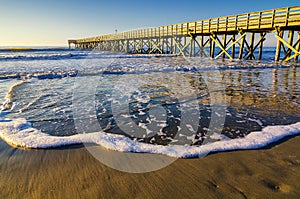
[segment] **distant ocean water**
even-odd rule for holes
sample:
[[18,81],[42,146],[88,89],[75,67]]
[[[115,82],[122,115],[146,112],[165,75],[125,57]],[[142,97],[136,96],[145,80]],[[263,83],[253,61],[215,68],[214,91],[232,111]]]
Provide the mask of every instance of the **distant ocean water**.
[[295,63],[273,63],[274,48],[269,48],[265,51],[264,60],[243,62],[236,60],[232,61],[214,60],[207,58],[186,58],[164,55],[132,55],[107,52],[47,47],[43,48],[18,49],[4,48],[0,49],[0,101],[2,105],[0,116],[0,138],[14,146],[29,148],[50,148],[83,143],[94,143],[113,150],[131,152],[158,153],[176,157],[196,157],[209,152],[239,149],[259,148],[287,136],[300,133],[300,65]]

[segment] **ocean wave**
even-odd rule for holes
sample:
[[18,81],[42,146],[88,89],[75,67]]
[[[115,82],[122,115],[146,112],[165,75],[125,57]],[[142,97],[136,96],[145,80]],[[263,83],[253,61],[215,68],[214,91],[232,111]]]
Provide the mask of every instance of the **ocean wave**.
[[32,78],[43,79],[57,79],[67,77],[73,77],[77,76],[77,72],[79,71],[75,71],[71,70],[72,71],[65,71],[47,72],[37,72],[29,73],[31,72],[24,73],[26,72],[20,73],[10,73],[0,74],[0,80],[7,79],[28,79]]
[[3,55],[0,54],[0,61],[19,60],[25,61],[36,60],[50,60],[69,59],[73,59],[85,57],[89,54],[84,53],[82,54],[65,53],[61,53],[63,54],[35,54],[23,55],[25,54],[20,55],[16,54],[18,55],[13,54]]
[[[26,79],[30,78],[45,79],[50,79],[80,76],[107,75],[139,74],[161,72],[193,72],[213,70],[232,70],[255,69],[278,68],[299,67],[300,65],[293,62],[289,63],[277,63],[265,61],[265,62],[254,61],[242,62],[234,60],[235,61],[227,61],[204,59],[197,59],[193,58],[189,59],[185,59],[178,57],[174,57],[171,59],[167,57],[161,57],[156,59],[156,57],[152,55],[147,56],[141,55],[110,55],[101,55],[101,58],[97,59],[93,56],[94,60],[90,62],[87,60],[80,63],[56,63],[58,67],[53,67],[49,61],[49,66],[46,64],[39,66],[40,63],[34,63],[31,65],[23,67],[23,64],[17,65],[12,64],[6,66],[2,64],[3,68],[0,71],[0,80],[7,79]],[[102,59],[111,59],[105,61]]]
[[4,114],[5,112],[5,116],[8,112],[6,111],[9,111],[13,109],[15,104],[13,102],[12,98],[12,94],[17,87],[22,85],[27,82],[23,81],[19,81],[21,82],[18,82],[12,85],[9,89],[5,97],[5,101],[4,102],[0,108],[0,117],[1,119],[1,114]]
[[256,131],[249,134],[242,138],[231,139],[219,137],[219,141],[214,142],[199,146],[173,145],[169,145],[165,146],[148,144],[134,141],[127,137],[120,135],[106,133],[101,131],[87,134],[79,134],[68,136],[52,136],[42,132],[39,130],[32,127],[31,124],[24,119],[20,118],[11,120],[11,119],[4,118],[0,120],[0,137],[9,144],[16,147],[27,148],[45,149],[85,143],[93,143],[108,149],[123,152],[146,153],[163,154],[171,157],[182,158],[187,158],[200,157],[206,154],[213,152],[247,149],[255,149],[264,147],[272,143],[280,140],[287,136],[300,134],[300,122],[294,124],[288,125],[269,126],[264,128],[260,131]]
[[42,60],[51,60],[72,59],[87,59],[108,58],[141,58],[162,57],[175,57],[176,55],[163,54],[159,55],[147,54],[124,54],[108,52],[96,51],[80,52],[82,51],[76,52],[63,52],[59,53],[59,52],[56,53],[47,51],[47,53],[39,52],[40,51],[29,53],[32,51],[26,51],[26,53],[0,53],[0,61],[11,61],[9,60],[17,61],[21,61]]

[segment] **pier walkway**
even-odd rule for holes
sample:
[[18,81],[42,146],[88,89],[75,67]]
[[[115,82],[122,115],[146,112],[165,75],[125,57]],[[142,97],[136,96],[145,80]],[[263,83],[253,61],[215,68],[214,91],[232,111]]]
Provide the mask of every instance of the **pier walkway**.
[[300,5],[294,7],[282,8],[248,13],[183,23],[169,25],[118,33],[79,39],[68,40],[69,46],[75,45],[75,48],[86,49],[98,48],[99,50],[108,51],[134,53],[147,53],[174,54],[186,57],[202,57],[238,59],[259,60],[263,58],[264,42],[268,34],[272,34],[271,36],[276,38],[277,43],[276,50],[274,57],[274,61],[288,61],[292,60],[297,61],[300,55]]

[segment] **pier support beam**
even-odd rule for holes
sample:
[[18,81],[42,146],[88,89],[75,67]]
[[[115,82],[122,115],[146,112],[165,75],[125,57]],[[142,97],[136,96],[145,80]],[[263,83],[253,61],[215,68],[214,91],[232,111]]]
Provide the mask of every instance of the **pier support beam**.
[[236,45],[235,40],[236,42],[235,38],[235,34],[233,34],[231,39],[233,43],[231,46],[232,56],[233,60],[235,57],[235,43]]
[[265,39],[266,32],[264,35],[264,33],[260,33],[260,36],[259,49],[258,59],[261,60],[262,59],[263,47],[263,42]]
[[283,37],[284,33],[283,31],[279,31],[275,36],[277,38],[278,42],[276,52],[275,61],[279,61],[280,59],[280,54],[281,48],[282,48],[285,54],[282,60],[285,61],[289,61],[293,59],[295,60],[296,62],[300,54],[299,47],[300,40],[299,35],[297,40],[294,44],[293,40],[294,36],[294,30],[290,30],[289,33],[288,37],[288,41],[285,41]]
[[246,59],[251,60],[252,60],[256,59],[254,55],[255,50],[259,47],[258,58],[260,61],[262,57],[263,45],[264,40],[265,42],[265,37],[267,33],[260,33],[260,39],[255,45],[255,33],[251,33],[250,42],[250,46],[245,40],[246,46],[247,44],[248,49],[244,57],[246,57]]
[[[226,40],[226,36],[222,39],[224,39],[223,45],[222,43],[216,34],[214,34],[210,36],[211,39],[214,43],[215,44],[221,49],[221,52],[217,54],[219,55],[216,56],[217,59],[222,53],[223,55],[224,59],[226,54],[231,61],[233,58],[231,56],[227,51],[229,49],[226,49],[227,45]],[[214,52],[212,52],[212,58],[214,58]],[[214,46],[213,48],[215,48]]]
[[[296,49],[299,53],[300,51],[300,31],[298,31],[298,44],[296,45]],[[299,55],[298,53],[295,57],[294,61],[297,62],[298,62]]]
[[254,52],[255,49],[254,49],[255,33],[252,32],[250,36],[250,45],[247,44],[248,48],[248,51],[246,55],[247,55],[249,56],[245,59],[253,60],[255,59]]
[[244,46],[245,46],[246,36],[247,33],[246,32],[244,33],[239,33],[243,35],[243,38],[242,36],[239,50],[239,58],[240,60],[243,59]]
[[214,58],[215,54],[215,42],[212,35],[210,37],[210,57],[213,58]]
[[151,39],[149,40],[151,45],[150,49],[148,53],[150,54],[154,53],[158,53],[158,52],[162,54],[163,52],[163,50],[161,48],[161,43],[160,39]]
[[[278,30],[277,33],[278,34],[274,36],[277,38],[277,44],[275,56],[275,61],[279,61],[280,59],[281,49],[282,41],[281,40],[283,38],[284,34],[284,31],[280,30]],[[280,38],[281,38],[280,40],[279,38]]]
[[[227,36],[228,35],[224,34],[223,39],[223,48],[225,51],[225,49],[227,46]],[[223,55],[223,59],[227,58],[226,57],[226,53],[224,52]],[[229,58],[234,59],[232,57]],[[227,52],[227,51],[226,50],[226,52]]]
[[[187,51],[187,49],[190,45],[191,44],[191,40],[187,41],[187,38],[185,37],[181,38],[183,37],[177,38],[179,37],[175,37],[173,38],[174,43],[177,47],[178,51],[179,51],[177,55],[183,55],[181,56],[185,57],[189,55],[189,51]],[[183,40],[183,45],[182,42],[182,38]]]
[[[226,55],[229,59],[233,59],[235,54],[235,46],[239,41],[244,39],[246,35],[246,33],[242,33],[240,37],[236,40],[235,37],[235,33],[227,42],[227,36],[224,36],[223,38],[223,42],[221,42],[217,35],[212,35],[210,36],[210,40],[214,41],[214,43],[222,50],[216,55],[215,59],[216,59],[223,55],[224,58],[226,58]],[[232,49],[232,54],[231,56],[229,50]]]

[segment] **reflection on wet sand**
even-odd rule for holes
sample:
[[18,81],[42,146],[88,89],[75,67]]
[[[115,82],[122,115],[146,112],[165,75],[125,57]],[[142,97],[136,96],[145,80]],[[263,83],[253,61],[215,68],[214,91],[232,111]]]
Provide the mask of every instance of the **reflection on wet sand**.
[[220,72],[222,78],[219,83],[225,83],[226,87],[226,96],[228,104],[226,120],[223,131],[224,134],[230,137],[242,136],[256,130],[261,130],[262,127],[270,125],[283,124],[289,124],[294,123],[300,120],[300,87],[298,83],[300,81],[299,76],[300,71],[299,68],[278,68],[276,69],[254,70],[234,70],[236,71],[226,70]]

